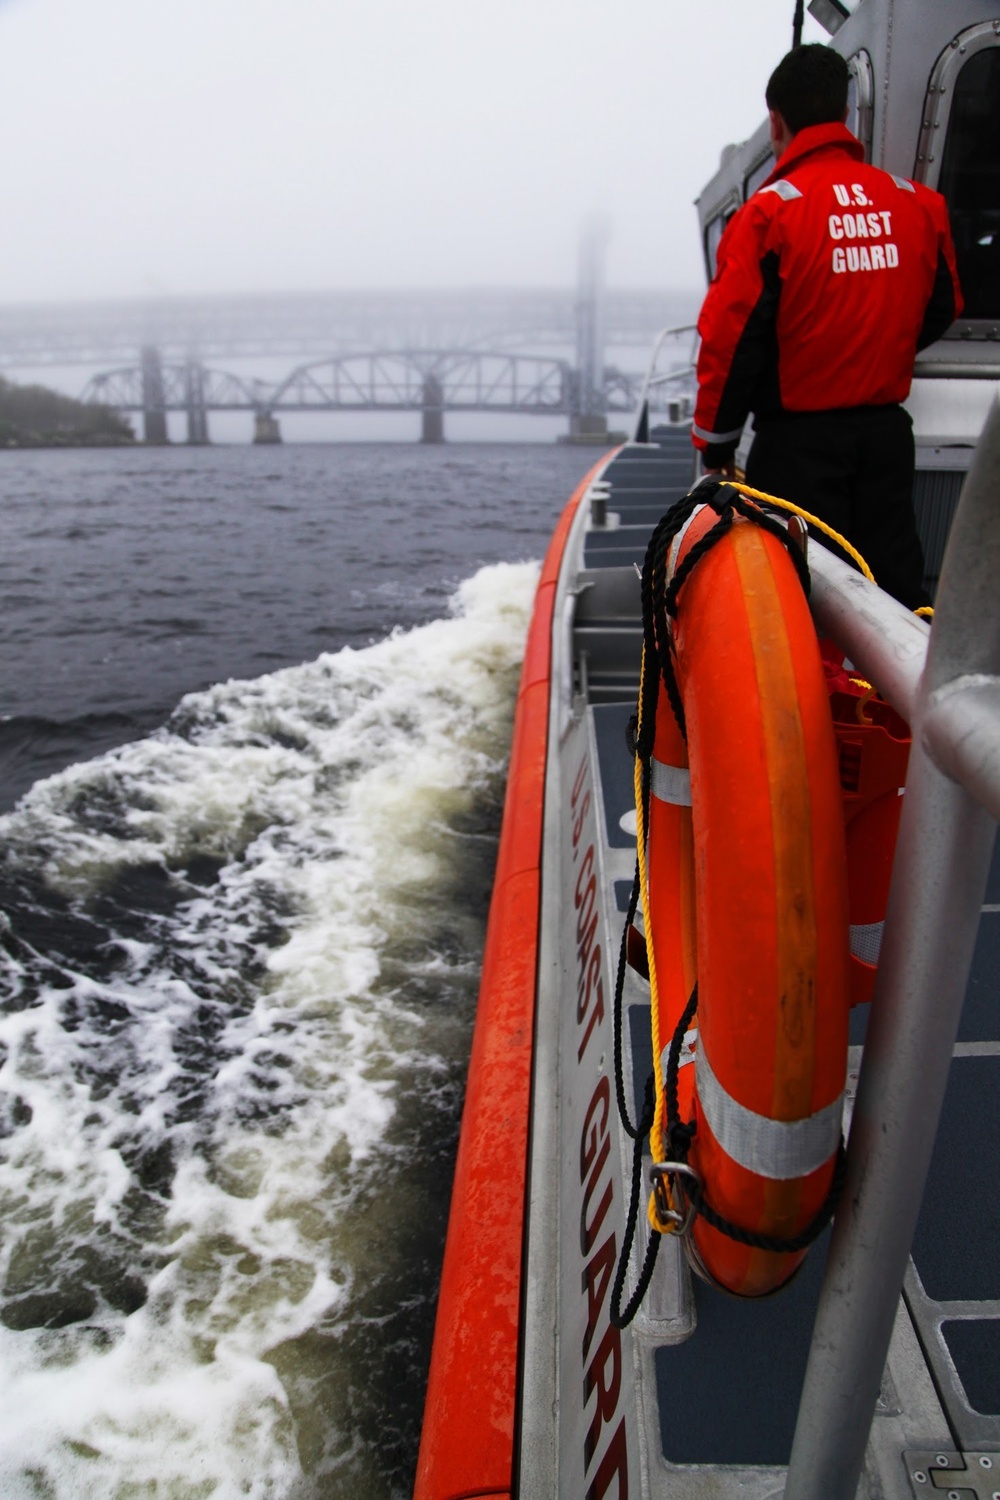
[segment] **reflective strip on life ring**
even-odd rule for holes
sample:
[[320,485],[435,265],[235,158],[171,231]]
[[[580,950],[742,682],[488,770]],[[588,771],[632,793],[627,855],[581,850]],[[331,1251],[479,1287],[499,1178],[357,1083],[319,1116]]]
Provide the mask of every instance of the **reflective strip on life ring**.
[[650,791],[652,796],[658,800],[680,806],[691,807],[691,786],[689,770],[685,767],[666,764],[658,760],[654,756],[651,760],[650,771]]
[[837,1149],[841,1136],[843,1101],[842,1095],[817,1113],[798,1120],[779,1120],[748,1110],[722,1088],[711,1067],[703,1045],[695,1054],[697,1092],[700,1107],[716,1139],[731,1159],[749,1171],[770,1179],[783,1181],[808,1175],[824,1166]]
[[[688,731],[685,747],[662,685],[657,704],[655,758],[672,766],[690,762],[691,811],[651,797],[649,818],[650,920],[660,990],[661,1045],[666,1046],[697,977],[699,993],[696,1067],[681,1070],[679,1084],[692,1077],[695,1132],[688,1161],[702,1179],[705,1200],[724,1220],[761,1237],[794,1238],[812,1222],[829,1192],[835,1164],[846,1075],[848,1006],[848,916],[844,830],[836,751],[826,686],[814,626],[795,569],[781,541],[740,517],[698,561],[680,590],[673,630],[677,679]],[[805,1255],[746,1246],[696,1216],[687,1243],[696,1267],[725,1288],[742,1295],[763,1295],[787,1282]],[[719,518],[707,507],[696,511],[676,552],[677,566]],[[683,894],[693,882],[693,903]]]

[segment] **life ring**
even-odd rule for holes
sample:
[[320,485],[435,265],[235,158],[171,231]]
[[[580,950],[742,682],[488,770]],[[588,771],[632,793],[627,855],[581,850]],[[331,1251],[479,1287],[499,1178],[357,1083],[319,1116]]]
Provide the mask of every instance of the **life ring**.
[[[646,971],[648,977],[650,949],[656,965],[659,1028],[657,1039],[662,1053],[686,1008],[697,979],[697,953],[694,849],[691,801],[691,784],[687,745],[676,718],[661,692],[655,717],[655,733],[651,760],[646,842],[647,900],[643,916],[646,943]],[[683,1119],[689,1119],[693,1108],[694,1080],[693,1060],[698,1028],[692,1026],[684,1037],[678,1074],[679,1109]],[[663,1119],[655,1123],[662,1129]]]
[[830,695],[838,753],[841,790],[846,830],[846,851],[849,900],[851,1003],[856,1006],[872,999],[886,911],[911,742],[909,727],[889,705],[843,673],[843,683],[835,686]]
[[[795,1241],[816,1220],[830,1192],[840,1145],[849,1005],[848,916],[844,824],[831,712],[815,631],[799,578],[782,542],[739,515],[697,562],[680,587],[671,631],[674,668],[686,725],[691,807],[657,795],[658,763],[683,768],[684,743],[662,682],[657,700],[647,835],[648,905],[643,918],[655,965],[663,1052],[688,1000],[692,945],[698,985],[697,1037],[691,1064],[677,1074],[681,1106],[690,1097],[695,1128],[686,1159],[714,1216],[753,1240]],[[762,1296],[785,1284],[801,1263],[806,1249],[777,1250],[730,1237],[698,1212],[685,1238],[694,1267],[731,1293]],[[695,511],[673,548],[672,573],[720,518],[706,505]],[[693,904],[684,894],[693,879]],[[691,831],[685,854],[685,818]]]

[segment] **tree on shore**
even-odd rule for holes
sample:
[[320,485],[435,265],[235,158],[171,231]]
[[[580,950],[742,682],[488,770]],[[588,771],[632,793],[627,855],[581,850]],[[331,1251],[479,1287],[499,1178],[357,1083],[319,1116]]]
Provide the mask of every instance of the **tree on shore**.
[[108,406],[80,402],[37,384],[21,385],[0,376],[0,447],[49,446],[104,446],[134,441],[134,434],[128,421]]

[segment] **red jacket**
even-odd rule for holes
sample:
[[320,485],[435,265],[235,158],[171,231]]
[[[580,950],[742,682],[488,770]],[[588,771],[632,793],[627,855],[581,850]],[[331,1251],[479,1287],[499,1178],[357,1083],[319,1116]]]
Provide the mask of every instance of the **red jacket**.
[[731,458],[749,411],[761,416],[898,403],[909,394],[916,351],[935,341],[961,311],[962,302],[945,202],[937,192],[864,163],[862,146],[842,124],[822,124],[798,132],[769,177],[733,217],[720,240],[716,271],[699,318],[698,396],[692,436],[709,466],[718,467]]

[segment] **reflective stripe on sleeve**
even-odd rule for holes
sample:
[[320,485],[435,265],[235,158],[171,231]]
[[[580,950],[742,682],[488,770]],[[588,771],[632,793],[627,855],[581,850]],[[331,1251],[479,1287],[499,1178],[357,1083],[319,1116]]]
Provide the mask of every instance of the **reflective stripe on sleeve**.
[[708,443],[719,444],[737,440],[742,435],[743,427],[728,432],[716,433],[703,429],[693,422],[692,427],[693,435]]
[[802,192],[786,179],[780,179],[760,189],[760,193],[774,192],[785,201],[789,201],[802,197]]
[[911,193],[915,193],[915,188],[912,182],[906,179],[889,173],[897,187]]
[[666,764],[652,757],[650,764],[650,791],[654,797],[663,802],[681,806],[691,806],[691,785],[689,769]]
[[731,1097],[714,1076],[702,1043],[695,1054],[696,1086],[700,1107],[714,1136],[729,1157],[747,1170],[769,1179],[787,1180],[806,1176],[824,1165],[836,1152],[841,1136],[843,1105],[843,1095],[815,1114],[797,1121],[779,1121],[753,1112]]

